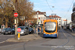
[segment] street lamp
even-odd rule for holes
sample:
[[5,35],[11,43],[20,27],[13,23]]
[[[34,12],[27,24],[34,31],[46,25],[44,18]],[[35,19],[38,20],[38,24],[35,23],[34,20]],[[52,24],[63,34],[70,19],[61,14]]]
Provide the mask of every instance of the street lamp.
[[38,11],[37,13],[37,35],[38,33]]
[[55,15],[55,21],[56,19],[56,13]]

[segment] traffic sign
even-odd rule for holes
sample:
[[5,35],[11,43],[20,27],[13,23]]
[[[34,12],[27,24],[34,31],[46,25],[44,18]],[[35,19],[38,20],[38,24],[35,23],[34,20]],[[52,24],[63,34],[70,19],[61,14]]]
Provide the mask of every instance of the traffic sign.
[[14,13],[14,17],[17,17],[18,15],[18,13]]
[[21,28],[18,28],[17,31],[20,32],[21,32]]

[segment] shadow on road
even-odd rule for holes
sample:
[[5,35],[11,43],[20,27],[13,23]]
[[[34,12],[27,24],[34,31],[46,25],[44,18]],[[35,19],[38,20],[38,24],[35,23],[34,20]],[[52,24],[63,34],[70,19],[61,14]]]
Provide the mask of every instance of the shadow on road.
[[43,33],[39,33],[39,36],[45,39],[57,39],[57,37],[43,37]]

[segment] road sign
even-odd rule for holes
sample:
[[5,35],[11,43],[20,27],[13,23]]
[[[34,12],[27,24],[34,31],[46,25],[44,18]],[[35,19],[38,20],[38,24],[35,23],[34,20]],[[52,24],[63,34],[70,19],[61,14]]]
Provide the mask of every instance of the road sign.
[[21,32],[21,28],[18,28],[17,31],[20,32]]
[[25,20],[25,16],[21,16],[20,19],[21,20]]
[[18,13],[14,13],[14,17],[17,17],[18,15]]

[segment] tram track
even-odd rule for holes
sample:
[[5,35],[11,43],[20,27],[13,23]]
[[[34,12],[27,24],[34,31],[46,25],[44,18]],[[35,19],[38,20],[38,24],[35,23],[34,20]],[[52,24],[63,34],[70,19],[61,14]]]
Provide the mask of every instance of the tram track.
[[[73,36],[71,36],[70,34],[68,34],[69,33],[63,30],[63,29],[61,31],[63,34],[66,37],[67,41],[64,44],[61,45],[59,45],[63,47],[64,46],[70,42],[70,39],[68,38],[68,35],[70,35],[72,38],[73,38]],[[42,40],[40,41],[40,44],[41,42],[43,43],[47,42],[53,39],[53,38],[43,38],[43,42],[42,42]],[[48,45],[47,44],[42,44],[42,46],[45,45],[45,46],[52,46],[48,44]],[[51,50],[57,50],[55,48],[52,48]],[[67,50],[71,50],[71,49],[67,49]],[[24,47],[25,47],[25,44],[24,44]],[[57,48],[59,48],[58,46]],[[67,33],[67,34],[66,33]],[[35,35],[34,35],[35,36]],[[39,35],[38,36],[39,36]],[[36,37],[37,38],[37,37]],[[24,49],[25,50],[25,49]]]
[[[66,34],[67,33],[69,32],[67,32],[62,29],[62,31],[61,31],[66,38],[67,38],[67,42],[59,46],[64,46],[70,42],[70,40]],[[69,35],[73,38],[74,37],[69,34],[68,35]],[[55,48],[50,49],[53,50],[55,50]],[[69,50],[71,49],[66,49]],[[57,48],[59,48],[58,46]]]
[[74,40],[75,38],[71,33],[72,32],[69,32],[68,30],[64,32],[68,33],[68,35],[70,35]]

